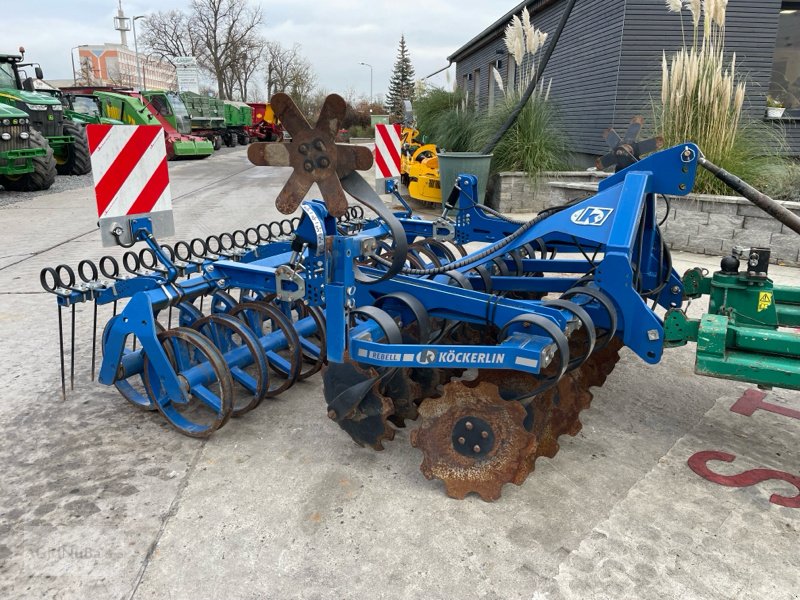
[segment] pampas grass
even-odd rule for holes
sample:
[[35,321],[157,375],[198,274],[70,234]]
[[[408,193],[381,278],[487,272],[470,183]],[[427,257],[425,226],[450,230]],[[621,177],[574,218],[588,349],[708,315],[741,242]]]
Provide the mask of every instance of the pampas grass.
[[[480,113],[467,101],[463,89],[451,92],[435,88],[427,89],[416,101],[414,107],[419,131],[438,147],[452,152],[480,150],[506,120],[536,72],[538,65],[535,54],[545,45],[548,35],[534,27],[527,9],[519,16],[515,16],[505,29],[505,41],[510,60],[514,60],[519,78],[514,82],[510,81],[504,84],[499,72],[493,67],[490,74],[505,97],[496,103],[492,112]],[[558,121],[556,108],[549,102],[551,81],[536,88],[516,121],[494,149],[491,170],[492,174],[501,171],[525,171],[531,176],[544,170],[558,169],[567,166],[570,155],[566,138]]]
[[507,50],[516,67],[518,77],[515,84],[509,83],[509,88],[513,88],[515,92],[521,95],[529,83],[536,75],[539,65],[536,55],[546,42],[548,34],[536,28],[532,23],[528,9],[524,7],[521,18],[515,15],[505,29],[504,42]]
[[[736,75],[736,54],[726,61],[724,54],[726,0],[696,0],[688,0],[694,30],[692,46],[685,45],[670,58],[662,53],[660,106],[655,109],[657,128],[668,146],[688,141],[696,143],[710,160],[745,178],[748,174],[757,181],[765,158],[772,160],[776,150],[766,148],[780,143],[770,131],[755,124],[742,124],[742,113],[747,84]],[[709,174],[699,171],[695,187],[696,191],[706,193],[727,193],[727,187]],[[673,3],[668,1],[668,9],[673,12]],[[699,27],[702,15],[702,33]]]

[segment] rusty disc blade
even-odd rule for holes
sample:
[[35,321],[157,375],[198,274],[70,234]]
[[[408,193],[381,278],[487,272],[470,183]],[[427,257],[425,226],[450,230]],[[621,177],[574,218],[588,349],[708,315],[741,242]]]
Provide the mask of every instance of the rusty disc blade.
[[521,404],[502,400],[495,385],[483,383],[471,388],[457,380],[445,385],[443,395],[439,398],[425,400],[420,406],[421,425],[411,433],[411,444],[423,452],[422,473],[429,479],[437,478],[443,481],[447,495],[460,499],[475,491],[484,501],[494,501],[500,497],[503,485],[507,483],[521,484],[530,472],[529,465],[536,450],[536,438],[523,427],[527,412]]
[[[395,431],[389,423],[389,418],[394,412],[394,406],[391,400],[381,393],[381,381],[375,369],[358,363],[347,357],[343,363],[330,363],[322,368],[325,400],[328,405],[330,418],[336,420],[340,427],[348,433],[353,440],[362,447],[367,446],[379,451],[384,449],[383,442],[393,440]],[[340,396],[370,380],[374,380],[373,384],[356,398],[355,405],[346,413],[339,415],[335,410]]]
[[[526,428],[535,435],[538,445],[529,467],[533,470],[533,462],[540,456],[551,458],[555,456],[559,449],[558,438],[565,434],[575,436],[581,429],[580,412],[589,407],[593,398],[590,388],[602,385],[613,370],[620,358],[619,353],[622,343],[618,338],[614,338],[603,348],[594,352],[579,368],[569,372],[552,388],[530,400],[527,406]],[[537,377],[516,371],[506,370],[484,370],[480,371],[476,381],[497,385],[501,397],[512,402],[514,398],[523,397],[539,384]]]

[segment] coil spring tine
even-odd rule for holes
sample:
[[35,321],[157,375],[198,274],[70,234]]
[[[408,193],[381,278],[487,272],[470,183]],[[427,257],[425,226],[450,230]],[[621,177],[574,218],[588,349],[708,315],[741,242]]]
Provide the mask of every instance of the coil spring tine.
[[[88,259],[84,259],[78,263],[78,275],[84,283],[97,282],[99,278],[99,274],[97,265]],[[98,309],[96,299],[93,305],[92,349],[91,368],[91,380],[94,381],[96,369],[97,326],[97,317]],[[87,266],[90,270],[87,275],[86,271]]]
[[127,251],[123,256],[123,266],[127,272],[135,276],[140,274],[141,262],[138,254],[133,251]]
[[58,306],[58,317],[59,339],[60,358],[61,374],[62,400],[66,401],[65,367],[64,350],[63,327],[62,307],[59,303]]
[[[267,242],[271,241],[272,237],[272,233],[270,229],[269,224],[263,223],[258,225],[255,229],[256,233],[257,233],[259,242]],[[262,227],[266,232],[267,233],[262,233]]]
[[[206,251],[219,257],[222,256],[222,245],[220,237],[213,235],[209,235],[206,239],[204,244]],[[211,246],[213,242],[214,246]]]
[[[189,244],[189,248],[192,256],[201,259],[210,259],[207,255],[209,251],[207,247],[205,242],[200,238],[194,238]],[[199,245],[200,251],[195,247]]]
[[[67,264],[62,264],[49,271],[44,269],[40,277],[44,281],[45,276],[48,272],[54,276],[54,286],[76,291],[75,284],[75,273]],[[71,354],[70,361],[71,365],[70,372],[71,390],[74,390],[74,359],[75,337],[75,304],[71,302]],[[64,355],[63,332],[63,325],[61,309],[61,305],[59,305],[59,318],[60,346],[62,370],[62,394],[64,401],[66,398],[65,386],[64,379]],[[68,278],[66,281],[61,277],[62,272],[66,274]]]
[[295,229],[291,220],[287,219],[280,220],[280,228],[282,235],[286,236],[286,237],[290,236],[294,233]]
[[96,368],[96,356],[97,334],[97,319],[98,309],[96,301],[93,307],[93,333],[92,348],[91,371],[91,379],[93,382],[95,378]]
[[71,335],[70,378],[70,387],[71,391],[74,390],[75,359],[75,319],[76,315],[75,304],[71,304]]

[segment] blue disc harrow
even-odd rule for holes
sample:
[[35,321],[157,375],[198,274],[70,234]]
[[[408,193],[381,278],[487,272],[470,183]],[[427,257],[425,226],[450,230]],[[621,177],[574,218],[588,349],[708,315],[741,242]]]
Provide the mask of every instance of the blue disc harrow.
[[[344,108],[340,97],[330,96],[316,127],[311,128],[288,97],[279,96],[274,103],[293,139],[290,144],[253,144],[248,151],[254,164],[290,164],[296,169],[278,199],[280,209],[300,214],[282,221],[167,245],[156,241],[148,214],[132,220],[130,235],[142,248],[78,264],[76,271],[66,265],[42,270],[42,286],[58,298],[63,388],[74,383],[74,307],[91,302],[96,332],[99,306],[111,305],[111,314],[100,335],[102,357],[97,381],[114,386],[135,407],[160,413],[174,429],[200,439],[322,370],[326,415],[362,446],[382,449],[398,428],[417,423],[409,439],[423,453],[423,475],[443,480],[448,495],[460,498],[473,491],[488,501],[498,498],[504,483],[522,484],[539,456],[554,456],[560,435],[579,432],[579,413],[591,403],[590,388],[603,384],[624,346],[646,363],[658,363],[664,347],[664,325],[658,309],[677,309],[682,305],[683,288],[658,227],[659,194],[682,195],[691,191],[700,152],[690,143],[658,152],[603,181],[596,196],[544,211],[528,222],[516,222],[476,203],[478,183],[473,175],[460,174],[439,218],[422,218],[408,208],[392,213],[356,171],[372,163],[358,147],[335,144],[336,123]],[[72,336],[67,354],[61,325],[63,309],[71,309]],[[319,184],[324,199],[302,200],[312,182]],[[346,192],[359,204],[341,204]]]

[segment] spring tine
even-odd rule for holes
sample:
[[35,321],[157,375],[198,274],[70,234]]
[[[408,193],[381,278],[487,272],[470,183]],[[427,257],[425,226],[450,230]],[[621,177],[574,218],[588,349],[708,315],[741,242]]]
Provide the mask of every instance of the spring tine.
[[117,302],[118,301],[114,300],[113,305],[113,312],[112,317],[117,315]]
[[200,305],[199,309],[202,314],[203,311],[204,296],[202,296],[201,294],[200,299]]
[[172,329],[171,322],[172,324],[172,305],[170,304],[168,311],[168,329]]
[[133,337],[132,346],[132,350],[135,351],[137,346],[137,339],[135,335]]
[[97,330],[97,315],[98,311],[97,304],[95,301],[93,309],[93,332],[92,349],[91,372],[91,379],[93,382],[95,378],[96,360],[96,352]]
[[71,346],[70,369],[70,387],[71,391],[74,390],[75,355],[75,304],[72,304],[71,309]]
[[59,337],[60,358],[61,372],[62,401],[66,401],[65,369],[64,348],[63,328],[62,306],[58,304],[58,315]]

